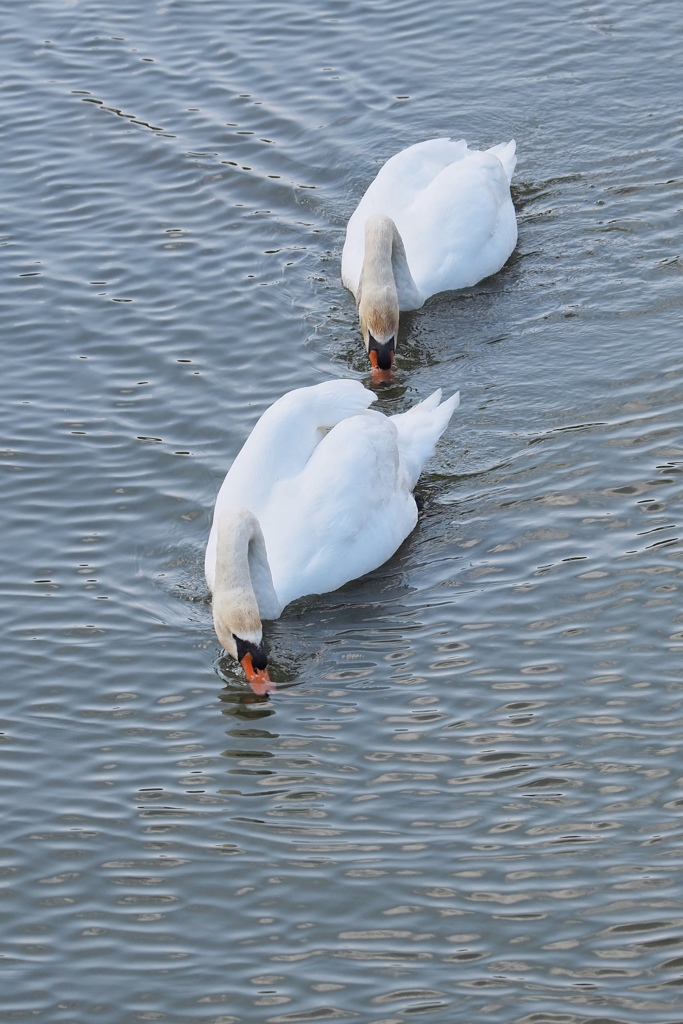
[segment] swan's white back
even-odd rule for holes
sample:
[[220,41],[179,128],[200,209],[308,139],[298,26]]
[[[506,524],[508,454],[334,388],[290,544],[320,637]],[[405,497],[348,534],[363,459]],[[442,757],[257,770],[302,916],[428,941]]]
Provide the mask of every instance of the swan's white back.
[[[342,257],[342,282],[357,297],[364,256],[364,224],[372,213],[384,213],[394,221],[403,240],[409,268],[422,300],[441,291],[470,286],[500,269],[511,254],[517,240],[517,225],[509,187],[516,161],[514,141],[483,151],[470,150],[464,140],[433,139],[409,147],[388,160],[369,187],[349,221]],[[400,309],[416,308],[415,298],[402,302],[399,291]]]
[[457,404],[457,395],[439,405],[440,392],[401,416],[387,417],[366,408],[376,398],[357,381],[339,380],[290,392],[264,413],[228,473],[218,495],[206,557],[206,578],[213,590],[216,553],[216,523],[225,507],[241,504],[256,516],[263,532],[274,587],[282,606],[301,596],[333,590],[381,565],[394,553],[418,521],[412,487]]

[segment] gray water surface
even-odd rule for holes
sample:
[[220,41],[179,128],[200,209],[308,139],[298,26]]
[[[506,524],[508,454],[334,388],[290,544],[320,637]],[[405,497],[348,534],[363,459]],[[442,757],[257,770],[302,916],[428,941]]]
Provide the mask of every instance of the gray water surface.
[[[683,634],[681,279],[681,10],[675,0],[529,3],[269,2],[27,0],[2,14],[3,388],[3,685],[0,691],[1,840],[0,1020],[46,1024],[287,1024],[322,1021],[398,1024],[414,1018],[441,1024],[681,1024],[683,970],[682,826]],[[201,566],[216,491],[259,413],[286,390],[342,375],[370,383],[353,300],[338,281],[346,219],[383,161],[409,143],[444,134],[482,148],[515,137],[519,156],[513,191],[521,231],[516,252],[499,275],[405,316],[395,385],[378,388],[382,410],[400,411],[440,386],[463,399],[421,482],[427,505],[416,530],[386,566],[335,593],[294,603],[266,632],[279,692],[259,700],[218,648]]]

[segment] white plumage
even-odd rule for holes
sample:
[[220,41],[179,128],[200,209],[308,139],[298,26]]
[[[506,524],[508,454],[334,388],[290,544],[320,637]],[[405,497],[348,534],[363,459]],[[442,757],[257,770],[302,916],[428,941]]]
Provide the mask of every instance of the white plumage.
[[483,278],[497,272],[511,255],[517,240],[517,224],[510,193],[510,182],[516,163],[515,140],[482,151],[470,150],[464,140],[433,139],[410,146],[389,159],[367,190],[349,221],[342,256],[342,283],[357,295],[364,255],[364,225],[370,214],[385,214],[393,220],[402,238],[410,271],[421,300],[399,296],[400,309],[418,308],[428,297],[441,291],[471,286]]
[[440,390],[405,413],[389,417],[368,408],[376,396],[354,380],[335,380],[289,392],[263,413],[235,460],[218,493],[205,561],[206,580],[212,591],[216,632],[226,650],[245,664],[241,653],[247,649],[265,665],[260,620],[277,618],[288,603],[301,596],[333,590],[379,566],[391,556],[417,523],[417,509],[412,489],[459,402],[458,393],[442,403]]
[[372,182],[349,221],[341,261],[342,283],[355,295],[364,339],[372,359],[373,349],[379,353],[379,367],[386,369],[395,352],[399,310],[418,309],[428,297],[438,292],[470,286],[501,269],[513,251],[517,238],[517,225],[509,184],[516,164],[514,140],[483,151],[470,150],[464,140],[432,139],[411,146],[388,159]]

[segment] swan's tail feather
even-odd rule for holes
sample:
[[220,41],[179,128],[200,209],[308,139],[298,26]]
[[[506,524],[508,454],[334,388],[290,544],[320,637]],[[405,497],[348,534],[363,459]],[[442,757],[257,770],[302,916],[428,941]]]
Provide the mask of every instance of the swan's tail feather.
[[433,394],[404,413],[393,415],[391,419],[397,430],[400,461],[409,487],[414,488],[426,461],[433,454],[437,441],[445,430],[460,400],[458,392],[445,401],[441,402],[442,392],[438,388]]
[[506,143],[499,144],[488,149],[488,152],[496,156],[500,161],[505,171],[508,180],[510,182],[517,162],[516,151],[516,143],[514,139]]

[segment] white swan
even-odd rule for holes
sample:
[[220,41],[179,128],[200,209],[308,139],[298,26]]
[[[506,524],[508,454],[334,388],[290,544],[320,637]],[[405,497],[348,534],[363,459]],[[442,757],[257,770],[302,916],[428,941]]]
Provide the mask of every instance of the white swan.
[[342,283],[355,295],[364,341],[373,366],[390,370],[396,349],[399,310],[418,309],[431,294],[470,286],[501,269],[513,250],[517,239],[517,223],[510,193],[510,182],[516,163],[514,140],[483,151],[470,150],[464,140],[433,139],[411,146],[390,158],[381,169],[348,222],[341,264]]
[[412,489],[459,402],[458,393],[442,403],[440,390],[404,413],[388,417],[367,408],[377,397],[354,380],[335,380],[288,392],[264,412],[234,461],[218,493],[205,560],[206,579],[213,596],[213,616],[217,637],[227,652],[242,663],[252,688],[259,694],[273,688],[267,673],[261,619],[277,619],[286,605],[300,596],[331,591],[379,566],[392,555],[417,523],[417,508]]

